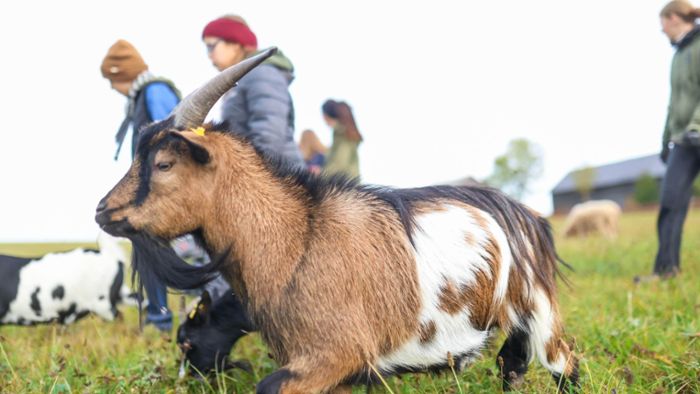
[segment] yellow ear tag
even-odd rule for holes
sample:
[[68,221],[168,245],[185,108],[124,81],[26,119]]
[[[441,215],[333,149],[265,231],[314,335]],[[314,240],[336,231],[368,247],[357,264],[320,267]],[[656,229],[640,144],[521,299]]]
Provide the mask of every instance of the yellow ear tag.
[[205,130],[204,128],[200,126],[195,129],[194,128],[190,130],[193,132],[197,135],[200,136],[205,136]]
[[195,316],[197,311],[196,307],[194,310],[193,308],[189,314],[189,319],[193,319]]

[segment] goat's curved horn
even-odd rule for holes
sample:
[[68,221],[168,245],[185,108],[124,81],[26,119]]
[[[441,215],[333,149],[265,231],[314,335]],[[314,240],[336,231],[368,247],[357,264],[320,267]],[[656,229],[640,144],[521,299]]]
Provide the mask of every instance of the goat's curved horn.
[[173,111],[174,117],[174,125],[178,128],[188,128],[200,126],[204,121],[209,111],[219,98],[230,89],[246,74],[276,52],[277,47],[272,47],[264,51],[224,70],[204,85],[184,98]]

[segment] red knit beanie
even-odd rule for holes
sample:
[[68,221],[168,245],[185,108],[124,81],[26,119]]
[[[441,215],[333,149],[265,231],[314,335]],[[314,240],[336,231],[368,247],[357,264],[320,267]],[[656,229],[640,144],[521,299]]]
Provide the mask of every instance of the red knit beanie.
[[210,37],[216,37],[231,42],[238,43],[245,47],[249,47],[257,49],[257,39],[255,35],[245,23],[226,17],[222,17],[209,22],[205,27],[202,34],[202,38],[209,36]]

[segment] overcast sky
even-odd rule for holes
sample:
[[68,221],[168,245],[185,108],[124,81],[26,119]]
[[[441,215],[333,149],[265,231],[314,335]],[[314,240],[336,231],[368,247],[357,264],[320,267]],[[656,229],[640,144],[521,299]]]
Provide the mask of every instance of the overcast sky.
[[130,159],[126,145],[118,162],[113,161],[115,133],[124,115],[125,98],[110,89],[98,69],[110,45],[121,37],[134,43],[154,73],[171,78],[185,95],[216,74],[201,41],[201,29],[210,20],[227,13],[238,13],[248,20],[262,47],[277,45],[296,65],[296,78],[291,87],[296,109],[297,137],[304,128],[312,128],[329,144],[331,132],[321,120],[320,105],[327,97],[349,101],[365,139],[360,151],[361,173],[365,182],[405,187],[447,182],[467,176],[482,178],[490,174],[495,156],[504,152],[510,139],[526,138],[540,146],[544,156],[544,173],[525,202],[545,213],[551,212],[551,189],[570,170],[658,152],[668,98],[669,65],[673,51],[660,30],[658,12],[667,1],[449,1],[210,1],[189,2],[128,0],[116,2],[35,1],[3,2],[0,6],[0,114],[3,118],[0,145],[0,242],[94,240],[98,231],[93,219],[96,204],[127,170]]

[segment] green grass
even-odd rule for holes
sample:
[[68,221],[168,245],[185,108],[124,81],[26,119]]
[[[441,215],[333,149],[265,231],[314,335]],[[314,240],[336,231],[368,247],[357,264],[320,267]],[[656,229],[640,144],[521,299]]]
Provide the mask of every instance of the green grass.
[[[655,213],[624,214],[619,238],[614,241],[592,238],[581,240],[557,239],[560,255],[576,269],[568,274],[574,287],[560,286],[560,301],[568,335],[581,359],[582,391],[586,393],[700,393],[700,233],[700,211],[693,211],[687,221],[682,255],[683,273],[674,280],[633,285],[633,275],[649,273],[656,248]],[[255,383],[276,368],[257,334],[244,338],[234,350],[233,358],[249,360],[254,367],[253,375],[236,369],[208,381],[177,379],[179,353],[170,335],[163,335],[149,326],[140,334],[135,309],[124,308],[124,320],[110,323],[91,317],[70,326],[0,327],[0,392],[80,393],[183,392],[205,393],[220,392],[253,393]],[[500,335],[476,363],[462,373],[453,374],[450,370],[441,375],[407,375],[386,380],[387,387],[378,387],[374,392],[412,393],[423,392],[451,393],[500,392],[500,382],[495,365],[495,355],[503,339]],[[555,389],[551,376],[535,361],[521,390],[528,393],[554,393]],[[35,255],[51,250],[67,250],[77,245],[0,245],[0,253]],[[561,228],[561,219],[553,221],[555,231]],[[178,305],[176,296],[172,296],[171,305]]]

